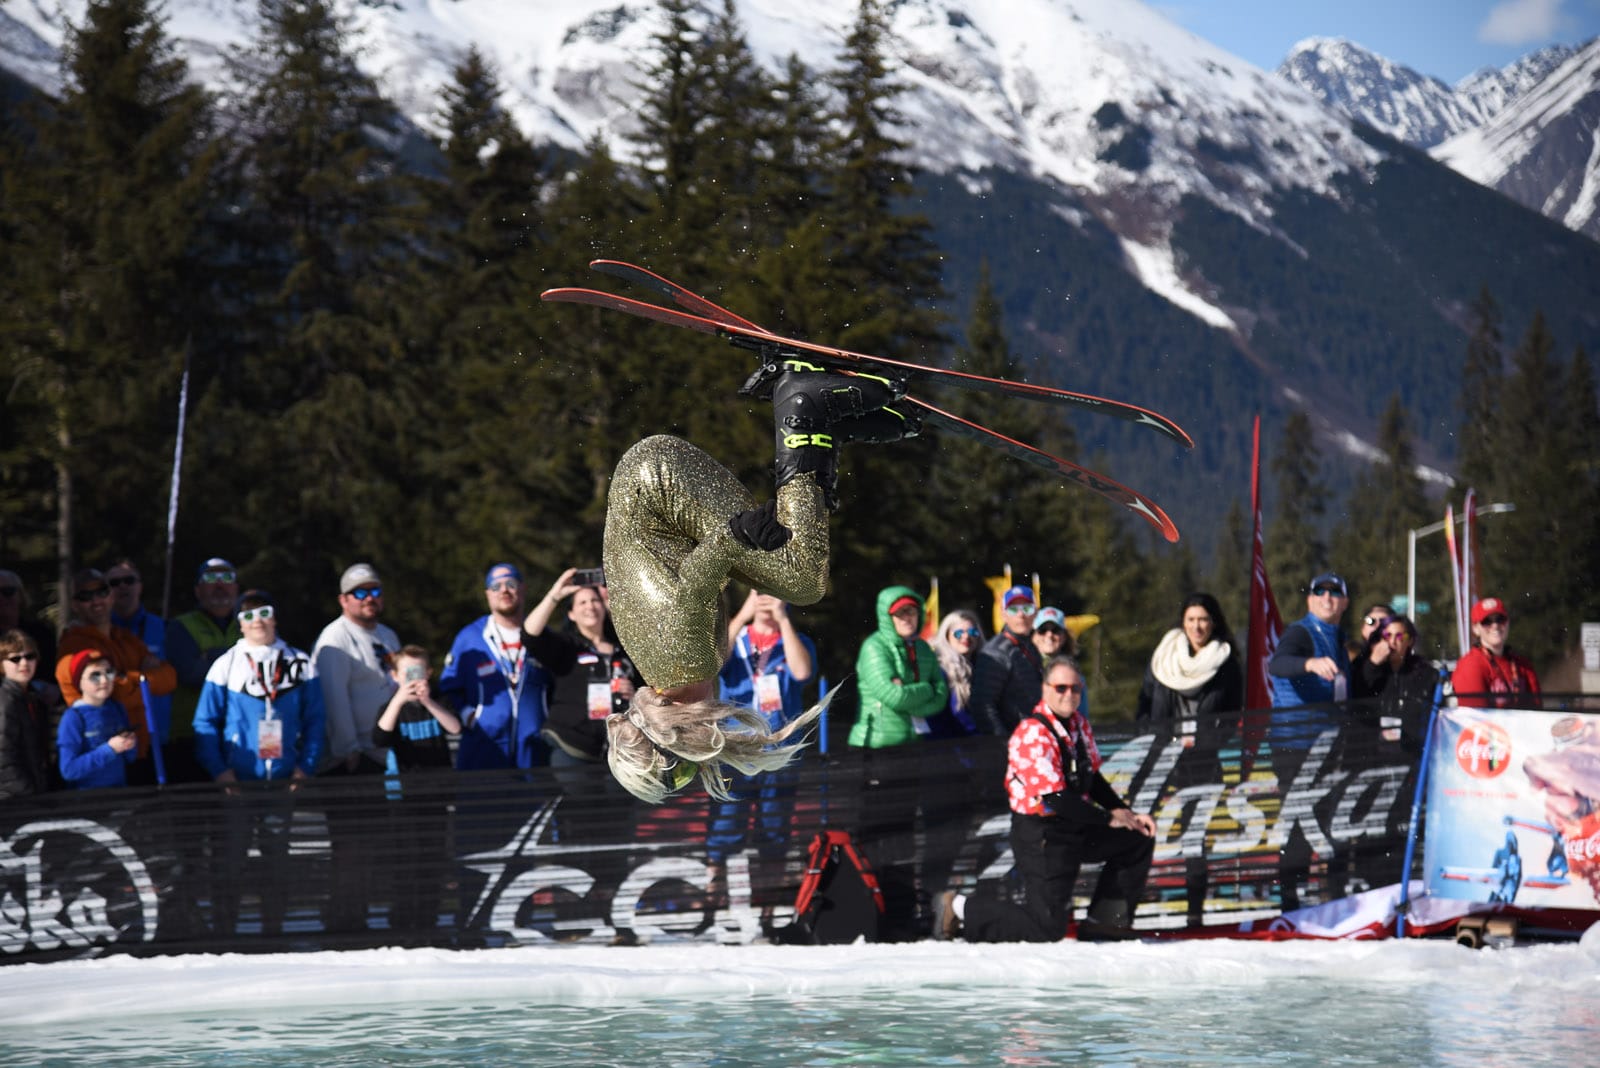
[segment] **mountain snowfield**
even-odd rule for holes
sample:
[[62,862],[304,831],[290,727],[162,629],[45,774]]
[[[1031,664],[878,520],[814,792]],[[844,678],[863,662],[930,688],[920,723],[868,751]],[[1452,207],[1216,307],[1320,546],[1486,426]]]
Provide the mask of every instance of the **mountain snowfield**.
[[1577,231],[1600,239],[1600,38],[1573,55],[1539,83],[1483,125],[1460,134],[1430,150],[1433,156],[1471,179],[1497,189]]
[[1580,233],[1600,239],[1600,38],[1576,48],[1556,44],[1536,51],[1503,68],[1479,70],[1452,87],[1375,54],[1357,44],[1340,38],[1310,38],[1295,45],[1277,73],[1343,112],[1402,142],[1421,148],[1466,177],[1500,192]]
[[[1168,243],[1172,207],[1192,193],[1238,215],[1262,232],[1274,232],[1268,197],[1291,187],[1328,194],[1335,174],[1372,167],[1382,155],[1351,134],[1348,120],[1310,93],[1208,43],[1135,0],[905,0],[894,7],[889,50],[908,91],[899,101],[914,164],[940,173],[967,172],[978,187],[985,167],[1014,171],[1059,184],[1122,240],[1127,267],[1152,289],[1214,327],[1233,328],[1230,316],[1187,285]],[[661,14],[649,0],[394,0],[381,4],[340,0],[360,31],[361,62],[412,122],[436,130],[441,89],[465,48],[474,44],[497,65],[514,115],[534,139],[573,148],[600,134],[626,157],[650,44]],[[738,0],[737,10],[756,58],[775,72],[791,53],[819,72],[833,66],[859,7],[856,0]],[[168,26],[201,81],[225,91],[225,56],[249,40],[255,0],[168,0]],[[0,16],[0,62],[47,89],[59,84],[52,57],[68,20],[82,17],[83,0],[9,2]]]

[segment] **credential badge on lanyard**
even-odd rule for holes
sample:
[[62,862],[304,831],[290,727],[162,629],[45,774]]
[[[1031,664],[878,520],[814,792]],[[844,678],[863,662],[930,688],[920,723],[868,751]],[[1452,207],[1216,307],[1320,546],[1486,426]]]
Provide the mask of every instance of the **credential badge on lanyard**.
[[262,688],[265,702],[264,716],[257,722],[257,757],[265,763],[283,759],[283,721],[275,717],[275,702],[279,687],[284,677],[284,659],[281,655],[275,658],[272,680],[269,685],[262,664],[246,654],[247,661],[251,664],[255,675]]
[[782,700],[781,681],[778,674],[765,671],[777,644],[770,645],[757,656],[748,637],[748,627],[740,636],[741,653],[753,682],[755,710],[763,714],[770,715],[781,711],[783,706]]

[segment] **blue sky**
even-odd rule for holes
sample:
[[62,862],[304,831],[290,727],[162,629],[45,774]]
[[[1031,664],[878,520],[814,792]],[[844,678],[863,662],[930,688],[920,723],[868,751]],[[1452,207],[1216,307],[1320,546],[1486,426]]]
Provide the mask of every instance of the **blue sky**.
[[1295,42],[1310,36],[1342,36],[1420,72],[1452,84],[1480,66],[1501,66],[1543,45],[1558,42],[1577,44],[1600,34],[1600,0],[1146,0],[1157,10],[1208,40],[1266,69],[1275,69]]

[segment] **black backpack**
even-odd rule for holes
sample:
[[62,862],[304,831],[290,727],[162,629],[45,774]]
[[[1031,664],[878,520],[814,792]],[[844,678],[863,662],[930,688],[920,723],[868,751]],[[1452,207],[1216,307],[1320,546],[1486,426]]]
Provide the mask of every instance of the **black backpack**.
[[856,846],[848,832],[839,830],[822,830],[815,835],[809,849],[807,869],[797,895],[793,923],[775,933],[774,940],[786,944],[849,944],[861,939],[870,942],[878,941],[885,908],[882,892],[869,862]]

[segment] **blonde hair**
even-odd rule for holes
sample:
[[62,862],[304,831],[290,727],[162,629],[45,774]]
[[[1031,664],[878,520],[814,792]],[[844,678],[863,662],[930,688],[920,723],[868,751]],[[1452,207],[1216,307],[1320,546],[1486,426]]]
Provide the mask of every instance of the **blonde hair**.
[[940,624],[932,646],[952,691],[956,695],[958,707],[965,709],[970,698],[972,683],[973,661],[955,647],[951,639],[951,633],[960,623],[967,623],[978,631],[980,647],[984,640],[982,624],[974,612],[964,609],[957,609],[946,614]]
[[608,763],[616,780],[637,798],[654,805],[697,776],[708,794],[718,800],[733,800],[721,771],[723,765],[748,776],[780,769],[797,757],[806,740],[785,744],[810,728],[831,701],[833,693],[776,732],[770,729],[766,720],[748,707],[711,699],[682,704],[671,702],[648,686],[637,690],[626,713],[614,713],[607,717]]

